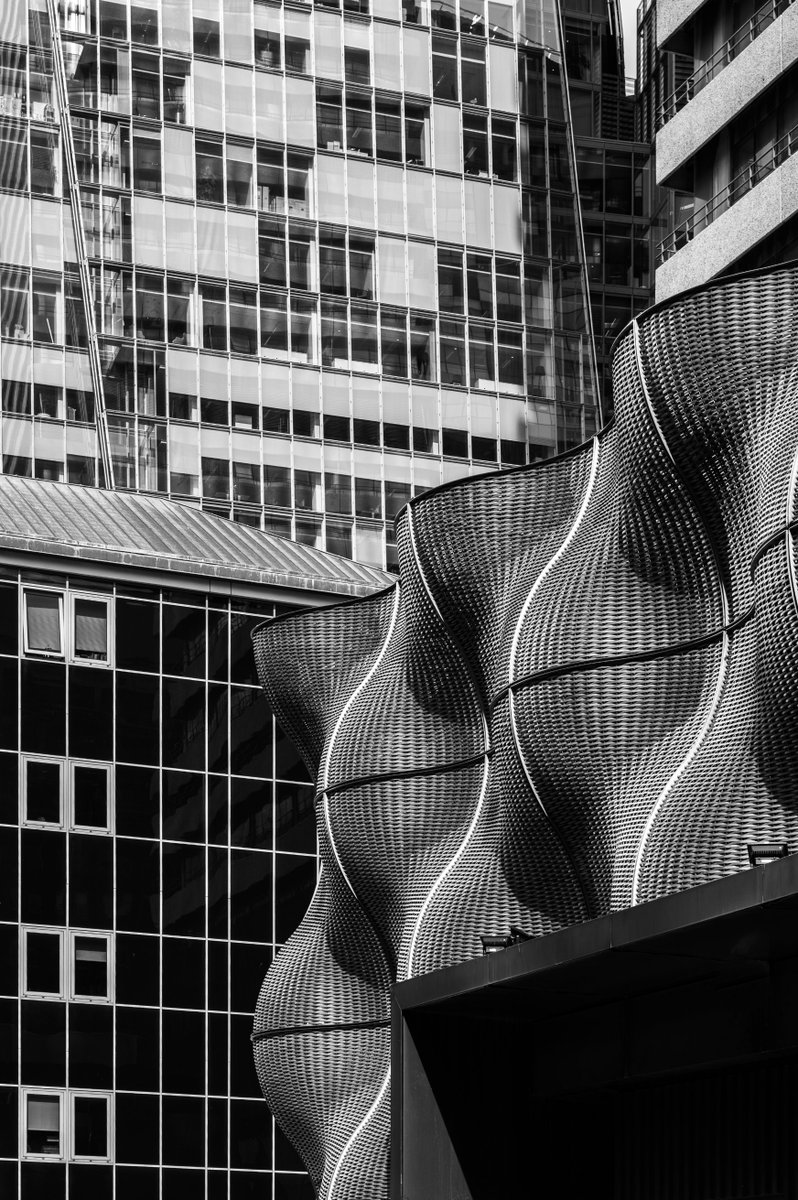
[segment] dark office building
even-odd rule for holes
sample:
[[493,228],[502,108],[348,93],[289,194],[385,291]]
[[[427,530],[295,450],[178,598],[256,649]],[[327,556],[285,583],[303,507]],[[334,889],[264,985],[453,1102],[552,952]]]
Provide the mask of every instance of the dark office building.
[[264,970],[301,918],[315,887],[317,867],[312,788],[293,748],[273,722],[255,678],[250,636],[253,626],[288,608],[313,606],[371,590],[385,580],[379,572],[155,498],[118,495],[5,476],[0,485],[0,1195],[35,1200],[88,1197],[94,1200],[193,1200],[264,1197],[286,1200],[312,1195],[302,1165],[274,1125],[259,1091],[251,1054],[252,1013]]

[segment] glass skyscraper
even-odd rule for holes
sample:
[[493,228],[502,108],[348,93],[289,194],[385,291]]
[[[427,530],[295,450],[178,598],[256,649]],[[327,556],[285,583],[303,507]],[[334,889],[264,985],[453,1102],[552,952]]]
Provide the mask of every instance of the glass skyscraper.
[[[553,0],[534,0],[522,8],[490,0],[347,0],[318,4],[230,0],[5,0],[0,13],[0,295],[2,403],[0,450],[4,472],[164,494],[374,565],[393,564],[392,518],[409,497],[458,475],[541,458],[583,440],[597,424],[598,383],[575,174],[576,136],[583,203],[623,218],[620,231],[587,230],[594,308],[615,261],[629,294],[644,287],[632,216],[645,217],[639,162],[613,160],[605,139],[625,138],[615,5],[601,0],[574,0],[562,14]],[[604,327],[619,319],[602,298],[597,311],[600,362]]]

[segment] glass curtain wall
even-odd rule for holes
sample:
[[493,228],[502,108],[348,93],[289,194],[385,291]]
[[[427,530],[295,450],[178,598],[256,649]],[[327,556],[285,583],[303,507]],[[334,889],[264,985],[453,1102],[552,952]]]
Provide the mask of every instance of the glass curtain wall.
[[274,953],[300,922],[315,886],[317,868],[313,791],[290,743],[275,726],[255,677],[250,635],[255,624],[278,611],[271,602],[206,600],[201,594],[39,574],[30,579],[5,575],[0,583],[0,857],[0,1195],[45,1200],[88,1195],[94,1200],[298,1200],[313,1193],[303,1167],[274,1124],[257,1086],[249,1037],[259,986]]
[[[581,440],[595,428],[598,398],[591,349],[564,61],[554,3],[527,4],[522,29],[512,5],[486,0],[416,4],[379,0],[309,5],[247,0],[142,1],[86,0],[59,6],[69,113],[59,114],[48,81],[46,0],[13,0],[3,9],[0,132],[0,204],[9,237],[2,252],[3,469],[91,484],[98,481],[94,412],[70,220],[62,196],[60,122],[72,127],[116,485],[189,499],[215,512],[368,561],[393,564],[392,515],[409,497],[458,475],[541,458]],[[56,417],[36,420],[35,386],[60,392]],[[305,489],[305,475],[347,478],[329,509],[326,488]],[[356,501],[364,490],[380,497],[365,516]]]

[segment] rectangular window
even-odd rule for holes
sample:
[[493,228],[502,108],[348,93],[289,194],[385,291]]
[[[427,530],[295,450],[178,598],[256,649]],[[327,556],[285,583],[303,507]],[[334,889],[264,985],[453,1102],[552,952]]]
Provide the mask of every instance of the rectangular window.
[[71,803],[71,827],[83,830],[97,830],[108,831],[110,827],[110,789],[109,784],[110,776],[108,767],[77,763],[71,763],[70,793]]
[[397,102],[377,98],[375,109],[376,151],[378,159],[397,162],[402,162],[402,124],[400,104]]
[[71,1098],[71,1158],[75,1160],[110,1161],[110,1096],[95,1094],[72,1094]]
[[63,931],[31,929],[23,929],[22,956],[22,995],[27,996],[63,998],[64,994]]
[[23,823],[63,826],[63,764],[60,760],[24,758],[21,760],[22,774]]
[[139,130],[134,133],[133,141],[134,171],[134,186],[137,190],[155,193],[160,193],[162,189],[161,180],[161,150],[160,133],[146,133]]
[[24,595],[24,649],[27,654],[32,654],[63,657],[63,597],[60,593],[32,591],[25,590]]
[[23,1127],[22,1150],[23,1158],[64,1158],[63,1133],[63,1094],[25,1091],[23,1095]]
[[347,294],[346,265],[346,255],[344,239],[342,235],[333,235],[321,234],[319,246],[319,267],[320,289],[323,293],[343,296]]
[[429,142],[429,110],[407,104],[405,112],[406,158],[407,163],[414,165],[428,165],[430,161],[428,150]]
[[347,97],[346,111],[347,131],[347,148],[349,152],[369,156],[373,155],[373,147],[371,105],[370,99],[355,95],[350,92]]
[[458,101],[457,57],[457,40],[433,32],[432,43],[433,85],[433,96],[438,99]]
[[350,294],[361,299],[374,299],[374,242],[358,240],[351,236],[349,248],[350,282]]
[[196,144],[196,186],[197,200],[202,203],[224,203],[224,164],[222,154],[222,146],[220,142],[198,138]]
[[9,122],[3,122],[3,126],[0,130],[0,186],[6,189],[19,190],[26,190],[28,181],[27,156],[27,145],[24,125],[16,127]]
[[82,662],[109,664],[109,603],[108,599],[90,597],[72,594],[71,598],[72,618],[72,659]]
[[226,351],[228,347],[227,328],[226,295],[224,286],[219,287],[200,282],[200,295],[202,338],[202,344],[204,348],[215,350]]
[[33,334],[34,340],[50,344],[60,344],[62,340],[61,321],[62,304],[61,299],[61,280],[46,276],[34,270],[33,277]]
[[110,1000],[110,982],[111,978],[110,963],[110,935],[101,935],[70,932],[70,956],[71,972],[70,999],[84,1001]]

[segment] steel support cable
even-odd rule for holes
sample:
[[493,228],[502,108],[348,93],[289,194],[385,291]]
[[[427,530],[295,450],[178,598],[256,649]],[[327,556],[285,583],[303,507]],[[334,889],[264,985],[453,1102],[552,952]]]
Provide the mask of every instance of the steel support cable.
[[572,856],[566,839],[553,816],[549,813],[535,784],[520,743],[514,703],[513,679],[522,629],[534,598],[545,580],[567,552],[581,526],[590,503],[597,479],[600,453],[600,436],[596,435],[592,440],[592,448],[590,472],[579,509],[565,538],[540,572],[527,595],[516,623],[511,646],[508,672],[510,681],[508,686],[491,705],[491,712],[502,695],[507,694],[509,698],[509,712],[512,737],[515,750],[532,795],[557,842],[572,871],[581,895],[586,914],[590,912],[586,888]]
[[95,422],[106,487],[113,490],[115,486],[107,413],[105,402],[102,370],[95,319],[92,283],[82,217],[81,197],[75,149],[70,119],[69,99],[56,0],[47,0],[47,10],[51,28],[54,70],[67,175],[86,322],[89,362],[95,394]]
[[[634,906],[638,901],[643,861],[649,838],[657,817],[672,791],[699,752],[715,719],[726,682],[731,647],[730,632],[731,619],[729,598],[720,565],[721,559],[708,524],[704,519],[702,525],[718,581],[723,625],[721,632],[722,647],[714,693],[705,713],[703,721],[687,752],[670,777],[654,803],[645,822],[638,844],[633,873],[630,901]],[[648,387],[642,360],[639,320],[635,318],[632,323],[635,362],[640,384],[651,422],[686,496],[690,497],[699,520],[701,520],[701,510],[695,502],[687,479],[675,459],[656,414]]]

